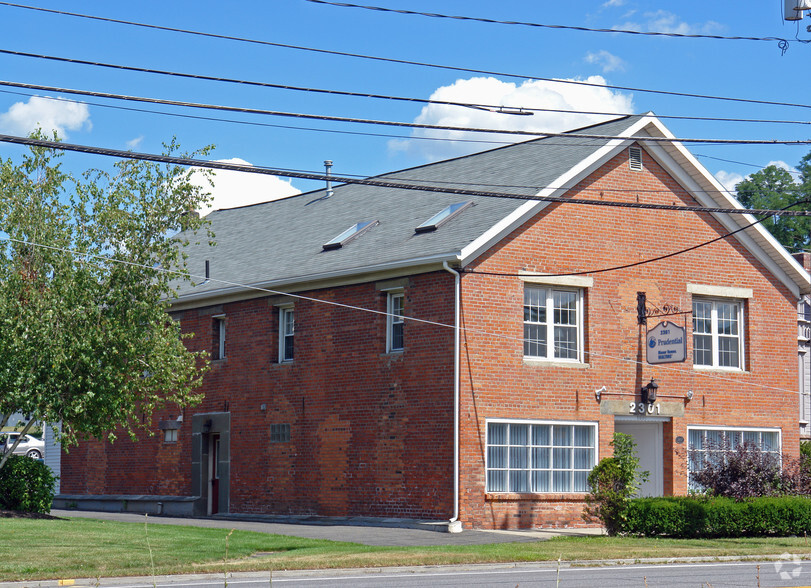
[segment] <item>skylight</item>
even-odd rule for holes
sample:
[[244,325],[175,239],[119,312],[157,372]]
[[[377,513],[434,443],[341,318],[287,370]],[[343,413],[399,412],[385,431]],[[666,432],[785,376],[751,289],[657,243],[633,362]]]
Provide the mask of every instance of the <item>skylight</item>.
[[326,243],[322,246],[323,250],[328,250],[337,249],[342,247],[363,233],[379,223],[376,219],[375,221],[360,222],[353,225]]
[[473,201],[467,201],[452,204],[442,210],[415,228],[416,233],[433,231],[468,207],[472,205]]

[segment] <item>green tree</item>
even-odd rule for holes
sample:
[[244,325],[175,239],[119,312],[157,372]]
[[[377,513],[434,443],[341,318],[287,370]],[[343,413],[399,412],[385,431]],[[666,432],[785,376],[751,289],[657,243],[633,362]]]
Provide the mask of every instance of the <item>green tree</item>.
[[[180,229],[210,239],[204,220],[192,212],[209,196],[189,181],[192,171],[178,166],[131,160],[117,162],[112,173],[92,169],[78,179],[60,169],[59,151],[35,147],[17,164],[0,158],[0,400],[0,429],[14,412],[26,415],[25,433],[36,423],[62,423],[61,442],[69,444],[85,437],[114,439],[116,428],[132,436],[139,427],[149,427],[152,412],[165,404],[182,405],[194,402],[207,362],[206,356],[186,350],[178,326],[166,313],[186,263],[182,244],[174,237]],[[170,155],[179,151],[175,141],[165,147]]]
[[[738,199],[746,208],[765,209],[780,209],[785,208],[798,201],[811,200],[811,152],[802,159],[798,168],[802,174],[797,182],[787,170],[771,165],[751,175],[736,185]],[[786,249],[792,252],[798,252],[811,246],[811,217],[775,215],[764,220],[763,224]],[[811,203],[805,202],[790,209],[811,211]]]

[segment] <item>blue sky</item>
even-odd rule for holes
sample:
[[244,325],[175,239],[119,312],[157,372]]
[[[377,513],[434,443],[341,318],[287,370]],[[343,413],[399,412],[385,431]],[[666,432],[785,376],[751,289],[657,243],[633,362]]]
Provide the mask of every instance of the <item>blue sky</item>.
[[[610,0],[606,2],[367,0],[376,6],[498,19],[596,28],[782,38],[790,39],[789,48],[783,56],[776,42],[662,38],[651,36],[557,30],[432,18],[315,4],[305,0],[128,2],[25,0],[26,5],[286,44],[516,74],[527,77],[492,76],[358,59],[134,27],[0,5],[1,49],[194,74],[326,89],[526,107],[638,113],[650,111],[660,115],[809,121],[811,109],[753,104],[529,81],[532,76],[648,89],[805,104],[811,103],[810,46],[794,39],[811,39],[811,17],[798,24],[782,20],[782,0],[731,4],[688,0],[668,5],[644,1]],[[161,144],[175,135],[186,150],[214,143],[213,159],[246,161],[253,165],[320,172],[325,159],[332,159],[335,175],[372,175],[499,145],[413,139],[427,132],[398,128],[219,113],[74,97],[86,104],[42,98],[72,98],[66,94],[24,91],[0,85],[0,133],[25,135],[37,124],[56,129],[69,142],[119,149],[160,153]],[[596,118],[561,113],[519,117],[460,108],[324,95],[138,73],[4,54],[0,54],[0,80],[184,101],[324,115],[470,126],[560,131],[596,122]],[[773,161],[795,166],[811,146],[687,145],[700,161],[727,186]],[[797,140],[811,138],[811,124],[663,120],[678,138]],[[317,188],[320,184],[219,173],[216,207],[227,207]],[[108,166],[110,162],[98,156],[67,154],[63,161],[72,170]],[[100,104],[241,121],[211,121],[105,107]],[[0,144],[0,157],[19,156],[21,148]],[[474,137],[432,132],[441,139],[469,139]]]

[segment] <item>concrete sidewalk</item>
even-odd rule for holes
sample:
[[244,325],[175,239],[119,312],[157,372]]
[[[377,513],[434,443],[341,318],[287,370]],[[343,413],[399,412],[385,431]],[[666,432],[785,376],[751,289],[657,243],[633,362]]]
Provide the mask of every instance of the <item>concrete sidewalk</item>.
[[[422,546],[445,545],[471,545],[496,543],[541,541],[563,535],[578,536],[603,534],[603,530],[598,528],[576,529],[555,529],[507,531],[466,530],[460,533],[436,532],[436,522],[405,519],[392,519],[384,521],[359,518],[304,518],[291,522],[279,522],[275,520],[262,520],[262,516],[220,516],[208,518],[186,518],[151,515],[146,518],[144,514],[64,510],[52,510],[50,515],[67,518],[72,517],[127,522],[142,523],[147,519],[152,524],[160,524],[235,529],[308,538],[350,542],[373,546]],[[380,522],[387,522],[388,526],[380,526]]]

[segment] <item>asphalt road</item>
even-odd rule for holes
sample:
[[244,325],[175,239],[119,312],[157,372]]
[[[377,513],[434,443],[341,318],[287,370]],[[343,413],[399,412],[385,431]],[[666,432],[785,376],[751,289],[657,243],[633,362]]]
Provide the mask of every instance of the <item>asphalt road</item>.
[[[414,588],[456,586],[471,588],[487,587],[510,588],[559,587],[564,588],[587,587],[613,588],[684,587],[731,588],[748,587],[799,587],[811,585],[811,561],[795,561],[788,559],[776,561],[699,562],[672,564],[635,564],[592,567],[562,566],[559,570],[555,564],[487,565],[308,571],[244,573],[221,575],[171,576],[154,578],[133,578],[76,580],[72,588],[221,588],[227,586],[233,588],[271,588],[275,586],[355,588]],[[59,586],[55,581],[0,583],[0,588],[47,588]]]

